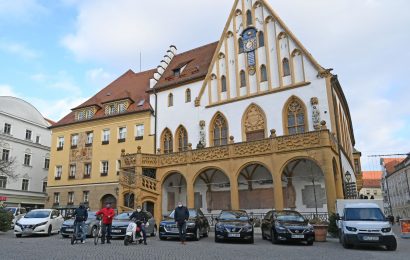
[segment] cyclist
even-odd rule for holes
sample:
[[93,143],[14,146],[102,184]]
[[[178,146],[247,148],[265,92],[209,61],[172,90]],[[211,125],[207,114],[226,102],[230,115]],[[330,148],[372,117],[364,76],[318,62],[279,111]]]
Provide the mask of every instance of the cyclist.
[[[130,220],[134,220],[138,225],[138,222],[142,223],[141,225],[141,229],[143,236],[144,245],[147,245],[146,238],[146,234],[145,225],[148,225],[148,222],[149,219],[147,214],[141,210],[141,206],[137,206],[137,208],[135,212],[130,216]],[[146,222],[147,224],[145,224]],[[141,241],[140,242],[141,244]]]
[[107,202],[105,208],[102,209],[97,212],[96,213],[97,217],[98,215],[102,215],[102,231],[101,244],[105,244],[105,240],[107,240],[107,244],[110,244],[112,224],[113,218],[115,214],[114,210],[111,208],[111,204]]
[[80,203],[79,207],[76,209],[75,210],[73,215],[75,218],[75,232],[74,236],[77,237],[77,235],[81,227],[82,232],[81,237],[81,243],[84,244],[86,239],[86,233],[87,233],[85,229],[85,222],[87,221],[88,217],[88,213],[86,208],[85,207],[84,203]]

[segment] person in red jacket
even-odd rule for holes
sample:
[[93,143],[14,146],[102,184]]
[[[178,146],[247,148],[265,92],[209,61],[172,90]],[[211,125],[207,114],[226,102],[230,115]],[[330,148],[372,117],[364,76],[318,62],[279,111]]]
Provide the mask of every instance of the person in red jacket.
[[107,241],[107,244],[110,244],[111,235],[112,223],[115,213],[113,209],[112,210],[111,205],[110,203],[106,203],[106,207],[97,212],[96,213],[97,216],[102,215],[102,234],[101,243],[104,244],[105,242],[105,237]]

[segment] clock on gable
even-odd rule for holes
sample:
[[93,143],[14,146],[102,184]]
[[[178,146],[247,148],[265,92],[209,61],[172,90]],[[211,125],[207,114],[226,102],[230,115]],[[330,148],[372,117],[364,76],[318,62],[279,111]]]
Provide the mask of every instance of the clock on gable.
[[247,53],[248,69],[250,75],[254,75],[256,71],[255,50],[257,47],[257,31],[254,27],[250,27],[250,28],[245,29],[242,34],[243,46],[244,52],[246,52]]

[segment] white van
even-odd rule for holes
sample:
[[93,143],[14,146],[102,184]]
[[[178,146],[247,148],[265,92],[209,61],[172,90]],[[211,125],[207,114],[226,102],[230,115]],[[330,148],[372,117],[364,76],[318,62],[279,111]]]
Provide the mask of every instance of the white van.
[[337,200],[337,207],[338,213],[337,215],[340,241],[344,248],[352,248],[353,246],[365,244],[368,245],[380,245],[385,246],[387,250],[392,251],[396,250],[397,246],[397,242],[390,223],[384,215],[378,203],[372,203],[367,200],[356,200],[355,202],[351,201]]
[[9,211],[13,214],[13,218],[11,226],[12,229],[14,229],[15,223],[27,213],[25,208],[21,207],[6,207],[5,210]]

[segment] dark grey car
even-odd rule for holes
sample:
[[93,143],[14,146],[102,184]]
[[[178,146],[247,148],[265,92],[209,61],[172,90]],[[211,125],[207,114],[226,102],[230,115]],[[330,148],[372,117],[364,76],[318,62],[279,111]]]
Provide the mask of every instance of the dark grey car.
[[[94,232],[92,231],[97,229],[99,225],[99,220],[96,219],[96,215],[94,214],[97,212],[88,212],[88,218],[86,222],[86,228],[87,236],[92,237],[93,233]],[[74,219],[70,219],[65,221],[64,222],[60,230],[61,235],[65,238],[66,238],[73,234],[74,228]]]
[[[128,225],[131,221],[129,219],[133,212],[124,212],[114,217],[112,225],[112,237],[116,237],[121,238],[125,237],[126,231]],[[157,226],[155,222],[155,220],[150,212],[145,212],[148,216],[149,220],[148,221],[149,225],[147,226],[146,227],[146,232],[147,236],[156,236],[157,230]]]

